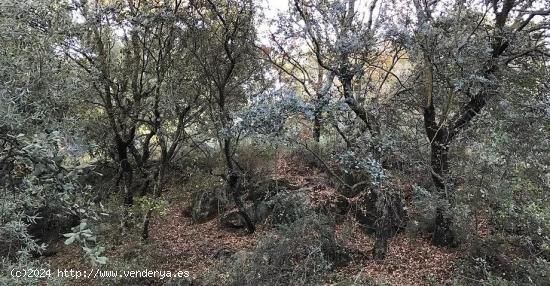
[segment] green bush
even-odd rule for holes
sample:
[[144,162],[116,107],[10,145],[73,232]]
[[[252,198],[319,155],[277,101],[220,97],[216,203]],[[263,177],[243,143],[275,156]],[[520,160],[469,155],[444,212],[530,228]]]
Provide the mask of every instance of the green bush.
[[257,247],[250,252],[240,252],[227,259],[219,266],[206,275],[205,281],[206,285],[237,285],[241,286],[254,285],[319,285],[331,269],[346,256],[334,235],[331,223],[327,217],[320,215],[309,215],[300,218],[288,225],[280,225],[276,232],[262,239]]
[[[8,135],[4,138],[4,149],[0,149],[0,157],[6,164],[0,175],[0,181],[5,182],[0,187],[0,253],[2,257],[0,264],[1,268],[6,271],[15,268],[20,269],[37,266],[37,262],[33,260],[33,256],[45,250],[47,246],[40,238],[35,236],[31,229],[41,225],[41,221],[47,219],[50,224],[56,220],[61,222],[69,217],[86,218],[97,218],[94,205],[90,197],[89,188],[79,183],[81,168],[64,164],[64,155],[58,147],[59,134],[54,132],[50,134],[40,134],[30,138],[24,135],[12,136]],[[3,273],[0,281],[14,283],[10,276]],[[52,236],[60,236],[60,233],[53,233]],[[85,235],[93,235],[88,231]],[[98,258],[96,254],[90,258]]]

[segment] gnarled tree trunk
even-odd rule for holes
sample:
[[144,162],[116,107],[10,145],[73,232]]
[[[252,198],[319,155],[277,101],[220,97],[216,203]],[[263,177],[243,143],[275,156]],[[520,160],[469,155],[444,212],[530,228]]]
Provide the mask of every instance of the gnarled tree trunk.
[[232,196],[239,213],[245,221],[246,226],[249,233],[253,233],[255,230],[255,226],[252,220],[248,214],[241,199],[241,188],[239,182],[240,178],[233,159],[231,149],[231,138],[226,138],[223,142],[223,149],[226,162],[227,172],[227,190],[228,194]]

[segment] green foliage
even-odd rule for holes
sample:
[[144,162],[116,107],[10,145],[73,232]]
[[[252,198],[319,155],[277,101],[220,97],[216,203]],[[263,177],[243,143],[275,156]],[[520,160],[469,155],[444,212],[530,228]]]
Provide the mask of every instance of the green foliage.
[[297,220],[286,226],[281,226],[276,233],[263,238],[251,252],[237,253],[225,261],[216,269],[207,274],[206,284],[234,285],[319,285],[337,262],[345,256],[340,245],[334,235],[329,219],[321,215],[308,215]]
[[494,235],[475,242],[469,247],[469,255],[463,262],[461,266],[458,270],[460,274],[455,280],[458,285],[548,285],[548,276],[550,273],[550,264],[547,260],[540,258],[533,259],[533,256],[522,253],[518,253],[518,249],[516,243],[506,236],[502,236]]
[[104,252],[105,248],[96,245],[96,237],[88,226],[87,221],[83,219],[78,226],[72,228],[72,232],[63,234],[67,238],[64,243],[65,245],[69,245],[75,242],[75,241],[81,244],[86,256],[94,265],[99,264],[107,264],[107,258],[100,255]]
[[[60,124],[63,113],[69,103],[66,95],[71,89],[70,79],[72,74],[67,70],[62,58],[56,51],[58,41],[64,36],[59,29],[71,20],[65,2],[52,0],[31,1],[33,2],[5,1],[0,4],[2,12],[0,16],[0,39],[3,43],[0,48],[0,242],[1,266],[3,270],[12,268],[23,269],[44,266],[41,262],[34,261],[34,256],[47,248],[43,238],[31,230],[49,223],[60,222],[76,217],[96,219],[95,206],[91,199],[91,188],[81,183],[80,179],[87,167],[75,164],[78,160],[69,157],[68,146],[64,143],[68,136],[69,119],[64,124]],[[37,284],[34,278],[18,281],[5,276],[7,283]]]
[[129,211],[129,215],[136,217],[142,217],[150,211],[156,215],[164,215],[167,210],[168,203],[164,200],[156,198],[152,198],[147,196],[137,197]]
[[[205,213],[216,215],[218,205],[248,197],[242,190],[251,191],[272,174],[285,175],[279,155],[291,152],[305,172],[322,170],[339,180],[327,189],[345,189],[350,198],[374,188],[393,190],[379,195],[371,207],[376,209],[376,225],[390,224],[395,201],[412,186],[409,229],[413,234],[434,232],[434,214],[440,210],[467,254],[463,283],[486,285],[548,284],[550,252],[550,166],[550,109],[548,65],[548,1],[367,1],[373,5],[361,9],[362,1],[290,1],[288,13],[273,24],[268,44],[260,43],[260,22],[264,21],[257,0],[157,1],[3,0],[0,4],[0,252],[2,269],[41,266],[34,258],[48,247],[34,229],[52,221],[80,221],[65,237],[65,244],[81,244],[85,257],[95,265],[106,264],[105,249],[98,244],[97,212],[104,210],[99,201],[112,202],[108,210],[128,228],[136,225],[124,220],[143,220],[144,234],[152,216],[166,213],[169,205],[194,192],[194,205],[211,207]],[[313,212],[307,193],[280,189],[257,190],[276,227],[252,252],[227,260],[210,284],[247,285],[317,285],[343,256],[328,219]],[[90,158],[105,161],[115,170],[102,195],[86,184],[89,166],[80,164]],[[34,279],[15,281],[2,273],[0,284],[38,284]],[[167,180],[181,192],[163,197]],[[443,175],[445,188],[431,188],[431,179],[437,180]],[[341,282],[345,285],[370,283],[361,277]],[[435,149],[449,150],[438,164]],[[226,199],[224,183],[237,195]],[[130,268],[136,261],[125,261],[123,267]]]
[[[82,218],[99,219],[95,213],[96,207],[91,200],[90,187],[82,185],[79,181],[83,168],[76,166],[64,165],[65,154],[58,148],[59,138],[59,133],[53,132],[49,134],[38,134],[31,138],[24,135],[13,136],[7,135],[0,140],[4,140],[4,149],[0,150],[0,155],[7,168],[0,173],[2,180],[0,199],[0,233],[2,249],[2,269],[9,269],[15,267],[38,266],[32,259],[33,255],[46,249],[46,245],[42,243],[30,232],[30,228],[44,220],[46,216],[59,219],[76,216]],[[94,255],[95,250],[89,250]]]

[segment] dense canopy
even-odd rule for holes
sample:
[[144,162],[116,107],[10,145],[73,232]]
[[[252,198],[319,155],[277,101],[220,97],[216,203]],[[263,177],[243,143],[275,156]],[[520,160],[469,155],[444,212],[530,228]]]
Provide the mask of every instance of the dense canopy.
[[[550,285],[550,0],[85,0],[0,0],[0,285],[256,285]],[[59,274],[67,268],[80,275]]]

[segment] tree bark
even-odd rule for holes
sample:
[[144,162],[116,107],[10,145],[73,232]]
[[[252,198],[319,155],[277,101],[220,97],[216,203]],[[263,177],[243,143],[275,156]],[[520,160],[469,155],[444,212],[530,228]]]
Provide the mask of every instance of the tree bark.
[[451,228],[452,223],[452,219],[446,211],[444,207],[438,206],[436,209],[434,230],[432,238],[432,243],[437,246],[453,246],[456,242],[455,238],[456,238],[454,231]]
[[[437,188],[436,193],[438,200],[444,202],[451,202],[449,186],[448,177],[449,166],[448,149],[449,149],[447,140],[437,139],[432,142],[431,147],[431,157],[432,179],[436,188]],[[448,214],[447,207],[438,203],[436,210],[434,222],[434,230],[432,238],[433,244],[437,246],[449,246],[455,243],[455,235],[451,227],[453,222],[451,216]]]
[[373,258],[376,260],[382,260],[386,257],[389,245],[389,239],[398,231],[406,217],[406,212],[402,203],[402,198],[400,192],[385,188],[379,188],[376,192],[376,211],[375,232],[375,242],[373,250]]
[[384,260],[387,254],[388,246],[388,242],[390,237],[390,233],[384,228],[377,228],[376,231],[375,237],[376,237],[374,246],[373,251],[373,258],[376,260]]
[[227,171],[227,191],[232,197],[234,201],[239,213],[245,221],[246,226],[249,233],[255,233],[255,226],[252,220],[248,214],[241,199],[241,188],[239,184],[239,175],[236,169],[235,163],[233,162],[233,158],[231,148],[232,143],[230,137],[223,140],[224,157],[225,156]]
[[117,148],[117,152],[119,167],[119,177],[117,180],[117,185],[120,185],[120,181],[122,180],[124,191],[124,206],[131,206],[133,203],[133,193],[132,189],[133,175],[133,170],[128,158],[128,144],[117,138],[116,140]]
[[[154,186],[154,198],[157,199],[159,198],[162,190],[164,174],[168,164],[166,156],[162,156],[158,172],[156,176],[153,180],[155,181]],[[149,209],[144,216],[142,227],[142,233],[141,238],[143,242],[147,242],[149,235],[149,226],[151,217],[153,213],[153,209]]]
[[437,136],[432,141],[430,145],[431,157],[431,161],[432,177],[434,184],[438,189],[443,190],[447,189],[447,180],[449,168],[448,157],[448,152],[449,148],[448,146],[449,142],[441,137]]
[[353,95],[352,84],[352,77],[346,76],[340,76],[339,78],[343,85],[345,102],[356,115],[358,117],[364,122],[367,128],[373,136],[377,136],[379,134],[379,130],[374,126],[374,118],[361,106],[359,104]]
[[446,202],[450,203],[448,185],[449,159],[449,146],[452,139],[456,134],[454,126],[449,127],[445,126],[444,120],[438,123],[436,117],[436,112],[433,100],[433,67],[429,55],[425,55],[424,58],[424,83],[426,98],[427,100],[423,115],[425,131],[430,144],[430,170],[433,183],[436,189],[435,193],[437,198],[436,212],[434,219],[434,230],[432,238],[432,244],[439,246],[448,246],[454,243],[454,234],[451,227],[452,219],[446,212],[447,207],[443,206],[441,202]]
[[318,144],[320,142],[321,130],[321,113],[318,107],[314,115],[314,125],[313,129],[314,137],[315,140]]
[[451,138],[447,128],[434,123],[426,114],[431,111],[425,111],[425,118],[426,130],[430,144],[431,161],[430,162],[432,180],[436,189],[435,193],[438,200],[436,210],[434,221],[434,230],[432,238],[433,244],[439,246],[451,246],[455,241],[455,235],[451,227],[452,223],[452,219],[447,212],[447,206],[441,205],[441,201],[450,203],[450,198],[451,192],[449,182],[449,146]]

